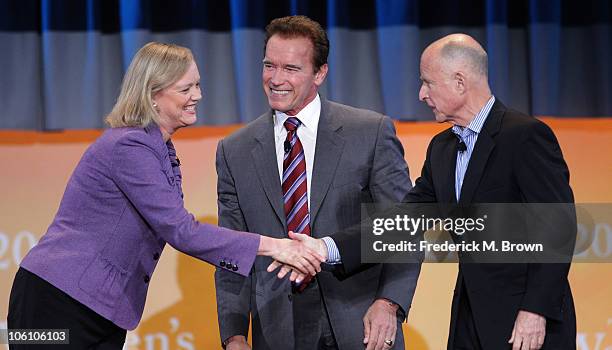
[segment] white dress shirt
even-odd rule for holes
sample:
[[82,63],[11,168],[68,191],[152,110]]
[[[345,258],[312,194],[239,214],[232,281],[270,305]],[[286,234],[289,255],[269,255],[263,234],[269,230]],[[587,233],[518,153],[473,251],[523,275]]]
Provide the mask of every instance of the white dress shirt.
[[[317,93],[317,95],[314,100],[304,107],[297,115],[293,116],[299,119],[301,124],[297,129],[297,135],[301,142],[303,147],[306,165],[308,206],[309,212],[311,208],[310,201],[312,172],[314,161],[317,132],[321,109],[321,101]],[[287,131],[283,124],[290,116],[282,112],[275,111],[274,116],[274,131],[276,152],[279,177],[282,185],[284,150],[284,142],[287,136]]]
[[[312,173],[314,162],[317,132],[321,109],[321,101],[318,93],[314,100],[304,107],[297,115],[293,116],[299,119],[301,124],[297,129],[297,134],[301,142],[303,147],[306,165],[308,206],[309,212],[311,209],[310,198],[311,200]],[[282,185],[284,150],[284,143],[288,133],[283,124],[290,116],[282,112],[275,111],[274,116],[274,128],[275,144],[279,177]],[[339,263],[340,259],[339,252],[335,243],[330,237],[324,237],[323,240],[327,247],[328,251],[328,263]]]

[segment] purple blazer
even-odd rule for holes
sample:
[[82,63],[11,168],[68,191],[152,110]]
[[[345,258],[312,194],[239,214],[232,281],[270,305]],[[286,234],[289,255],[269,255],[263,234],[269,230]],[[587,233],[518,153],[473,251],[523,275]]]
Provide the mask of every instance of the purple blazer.
[[37,275],[122,328],[135,329],[141,319],[150,278],[166,243],[189,255],[247,276],[254,262],[259,244],[259,236],[200,223],[184,209],[180,172],[174,148],[170,141],[164,143],[158,126],[153,124],[146,128],[114,128],[106,130],[86,151],[69,180],[58,211],[47,232],[22,261],[21,267]]

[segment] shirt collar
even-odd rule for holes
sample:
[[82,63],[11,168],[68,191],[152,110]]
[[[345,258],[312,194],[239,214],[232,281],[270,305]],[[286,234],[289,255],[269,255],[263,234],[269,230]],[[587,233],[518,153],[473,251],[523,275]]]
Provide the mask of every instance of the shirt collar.
[[[319,95],[317,94],[314,99],[303,108],[297,115],[293,116],[299,119],[301,123],[301,127],[304,127],[315,134],[317,128],[321,109],[321,101]],[[284,122],[291,116],[289,116],[283,112],[278,111],[274,111],[274,122],[275,128],[284,128]]]
[[462,135],[467,131],[464,129],[468,129],[474,133],[479,134],[490,112],[495,101],[495,97],[491,95],[491,97],[481,109],[475,116],[469,124],[464,128],[455,124],[452,128],[453,132],[458,135]]

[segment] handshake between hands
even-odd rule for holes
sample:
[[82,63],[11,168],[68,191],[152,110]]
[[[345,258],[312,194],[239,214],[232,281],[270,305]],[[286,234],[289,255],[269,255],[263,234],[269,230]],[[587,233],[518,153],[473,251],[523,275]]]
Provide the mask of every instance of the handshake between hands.
[[328,257],[327,247],[323,241],[304,234],[296,233],[290,230],[288,234],[290,239],[282,239],[278,240],[278,246],[275,253],[270,256],[275,260],[267,267],[267,272],[272,272],[280,267],[277,277],[281,279],[290,273],[290,281],[300,283],[309,275],[313,276],[317,273],[321,271],[321,263],[326,261]]

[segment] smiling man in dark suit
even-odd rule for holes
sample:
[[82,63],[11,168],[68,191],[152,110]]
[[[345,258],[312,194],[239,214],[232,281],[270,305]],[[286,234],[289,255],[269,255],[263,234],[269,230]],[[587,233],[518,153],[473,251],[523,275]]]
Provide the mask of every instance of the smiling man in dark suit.
[[[472,203],[573,203],[574,199],[569,183],[569,172],[556,138],[550,128],[541,121],[507,108],[492,95],[488,84],[487,53],[470,35],[452,34],[433,43],[422,53],[420,69],[422,84],[418,97],[431,108],[438,122],[448,122],[454,126],[435,136],[430,143],[421,176],[403,201],[408,202],[468,205]],[[525,263],[505,264],[465,263],[460,256],[459,270],[452,307],[448,349],[522,349],[576,349],[576,324],[574,306],[568,279],[570,263]],[[344,272],[349,275],[361,269],[359,230],[352,229],[332,235],[340,255]],[[570,243],[575,235],[575,214],[567,215],[569,236],[558,238]],[[325,249],[324,241],[318,241],[312,246]],[[298,237],[303,240],[315,241],[304,237]]]
[[[326,34],[319,24],[303,16],[293,16],[273,20],[266,29],[266,40],[262,75],[263,85],[271,110],[219,143],[217,155],[219,222],[221,226],[268,234],[274,237],[287,237],[288,231],[302,232],[318,237],[349,227],[361,220],[361,202],[398,202],[412,188],[401,144],[397,138],[392,121],[381,114],[328,101],[317,94],[326,77],[329,42]],[[287,279],[280,280],[266,271],[271,259],[257,259],[252,272],[247,278],[238,278],[219,268],[215,276],[221,339],[227,349],[250,349],[246,341],[250,320],[252,325],[253,349],[302,349],[306,350],[327,349],[351,350],[363,348],[366,341],[369,349],[404,349],[401,323],[407,316],[421,266],[378,265],[361,274],[339,281],[328,271],[321,272],[316,278],[293,288]]]

